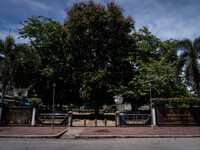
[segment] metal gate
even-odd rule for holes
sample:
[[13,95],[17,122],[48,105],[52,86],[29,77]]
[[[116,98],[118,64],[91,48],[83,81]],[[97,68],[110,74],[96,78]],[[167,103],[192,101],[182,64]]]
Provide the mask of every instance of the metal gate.
[[150,114],[122,114],[121,117],[121,124],[124,125],[143,125],[148,124],[148,123],[150,120]]
[[67,113],[56,113],[52,116],[52,113],[40,113],[39,115],[38,113],[38,118],[39,122],[43,124],[44,125],[48,125],[52,124],[52,120],[53,120],[52,118],[54,115],[54,124],[57,125],[66,124],[67,120],[67,115],[68,117]]

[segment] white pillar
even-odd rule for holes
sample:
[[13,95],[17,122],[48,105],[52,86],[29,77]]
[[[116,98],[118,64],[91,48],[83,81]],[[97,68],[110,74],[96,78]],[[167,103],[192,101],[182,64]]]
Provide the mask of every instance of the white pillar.
[[31,125],[34,126],[35,126],[35,118],[36,110],[34,106],[33,109],[32,114],[32,118]]
[[120,126],[120,114],[118,110],[115,114],[115,122],[116,126]]
[[152,120],[153,122],[152,123],[154,127],[156,124],[156,118],[155,107],[153,107],[152,110]]
[[0,107],[0,120],[1,122],[2,111],[2,107]]
[[68,126],[72,126],[72,115],[73,115],[71,111],[69,111],[68,114]]

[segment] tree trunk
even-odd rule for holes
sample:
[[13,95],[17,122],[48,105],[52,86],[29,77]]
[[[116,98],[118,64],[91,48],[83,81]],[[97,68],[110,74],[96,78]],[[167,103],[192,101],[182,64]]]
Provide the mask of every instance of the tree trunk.
[[197,90],[198,98],[200,98],[200,88],[198,83],[197,86],[196,84]]
[[132,101],[131,104],[132,108],[131,111],[136,111],[136,106],[134,101]]
[[95,100],[95,105],[94,106],[95,112],[95,116],[98,116],[99,112],[98,100]]

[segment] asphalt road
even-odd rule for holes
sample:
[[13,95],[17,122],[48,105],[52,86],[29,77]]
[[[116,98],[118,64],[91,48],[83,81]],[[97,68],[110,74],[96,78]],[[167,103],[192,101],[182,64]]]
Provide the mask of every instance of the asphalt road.
[[150,138],[144,139],[146,138],[134,139],[88,139],[90,140],[82,139],[34,139],[12,138],[1,138],[0,141],[0,150],[199,150],[200,148],[200,138],[182,138],[178,139],[170,138],[164,138],[160,139],[156,138],[152,139]]

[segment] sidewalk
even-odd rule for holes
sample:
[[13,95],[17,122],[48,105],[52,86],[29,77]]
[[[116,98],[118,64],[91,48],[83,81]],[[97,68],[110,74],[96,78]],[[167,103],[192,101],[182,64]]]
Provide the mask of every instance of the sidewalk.
[[196,137],[200,137],[200,127],[198,126],[178,127],[155,127],[153,131],[150,126],[146,126],[144,127],[88,127],[84,128],[80,134],[76,135],[76,138],[187,138],[192,137],[190,138]]
[[157,127],[156,126],[154,130],[152,130],[151,126],[139,127],[54,127],[54,130],[50,127],[21,127],[8,126],[4,127],[0,127],[0,138],[59,138],[59,137],[63,139],[74,138],[190,138],[199,137],[200,139],[200,127],[198,126],[176,127]]
[[30,127],[8,126],[0,126],[0,138],[58,138],[67,131],[67,127],[54,127],[52,130],[52,127]]

